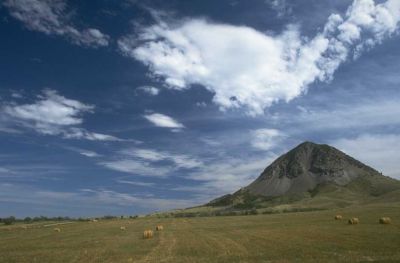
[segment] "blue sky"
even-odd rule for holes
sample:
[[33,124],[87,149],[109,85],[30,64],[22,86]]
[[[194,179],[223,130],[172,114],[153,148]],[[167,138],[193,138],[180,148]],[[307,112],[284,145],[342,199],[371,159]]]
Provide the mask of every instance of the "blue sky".
[[0,209],[0,215],[95,216],[109,214],[135,214],[198,205],[247,185],[275,158],[303,141],[331,144],[389,176],[400,179],[398,152],[400,145],[400,59],[399,38],[400,0],[374,1],[370,0],[308,1],[275,0],[167,1],[90,1],[4,0],[0,9]]

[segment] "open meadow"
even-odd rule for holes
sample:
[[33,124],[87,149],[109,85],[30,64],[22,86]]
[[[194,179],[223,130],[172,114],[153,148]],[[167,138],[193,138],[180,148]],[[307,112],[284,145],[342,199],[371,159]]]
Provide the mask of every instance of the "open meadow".
[[[397,202],[384,205],[380,204],[334,210],[247,216],[228,216],[185,218],[149,218],[106,220],[95,222],[76,222],[68,224],[44,226],[50,223],[25,225],[0,226],[0,262],[38,262],[42,263],[47,262],[367,262],[371,261],[388,262],[400,262],[400,206]],[[145,229],[154,229],[154,237],[150,239],[143,239],[142,234]],[[379,224],[378,219],[383,216],[392,218],[392,223],[388,225]],[[349,225],[347,219],[351,217],[358,217],[360,221],[359,225]],[[164,225],[164,231],[155,231],[156,225]],[[342,215],[344,220],[333,220],[336,214]],[[54,230],[59,227],[60,233]]]

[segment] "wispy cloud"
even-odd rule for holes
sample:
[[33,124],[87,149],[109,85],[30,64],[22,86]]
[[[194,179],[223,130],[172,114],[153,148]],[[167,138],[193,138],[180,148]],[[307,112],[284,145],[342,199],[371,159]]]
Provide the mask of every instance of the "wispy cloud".
[[331,80],[335,71],[344,61],[348,60],[351,54],[356,57],[364,51],[385,40],[397,31],[400,18],[400,3],[396,0],[388,0],[382,3],[375,4],[373,0],[355,0],[344,16],[332,14],[323,28],[313,39],[302,37],[298,27],[291,25],[280,35],[272,35],[257,31],[250,27],[211,23],[203,19],[188,19],[179,22],[169,23],[158,17],[158,24],[142,29],[141,33],[121,38],[118,42],[121,53],[140,61],[147,65],[154,76],[163,79],[167,87],[180,90],[187,89],[193,84],[201,84],[215,94],[213,100],[223,109],[244,107],[250,115],[262,114],[265,108],[280,100],[289,101],[305,92],[310,84],[318,80],[323,81]]
[[157,113],[151,113],[149,114],[145,114],[144,117],[145,118],[156,126],[158,127],[169,128],[176,130],[180,130],[186,127],[181,123],[169,116],[163,114]]
[[[156,210],[165,210],[179,208],[183,208],[199,204],[199,200],[195,199],[190,200],[182,199],[155,197],[140,195],[136,195],[114,191],[106,189],[83,189],[76,191],[57,191],[32,187],[18,184],[0,184],[0,203],[6,202],[7,204],[20,205],[30,205],[34,204],[36,216],[40,212],[51,210],[51,215],[57,216],[61,215],[70,216],[89,216],[104,215],[105,211],[111,210],[115,212],[115,207],[121,213],[130,211],[128,207],[136,207],[136,212],[152,212]],[[20,213],[18,216],[33,216],[32,211]],[[10,215],[0,213],[0,216],[8,216]]]
[[144,187],[150,187],[155,186],[155,183],[145,182],[136,181],[124,180],[117,180],[117,182],[121,184],[125,184],[137,186]]
[[126,155],[136,157],[143,160],[156,162],[157,161],[166,161],[164,160],[171,161],[176,166],[180,168],[193,168],[201,166],[203,163],[195,159],[186,155],[179,154],[175,154],[168,152],[152,150],[153,149],[145,149],[134,148],[130,149],[126,149],[120,152]]
[[150,162],[135,159],[123,158],[125,159],[107,161],[101,162],[99,164],[109,169],[130,174],[139,176],[162,177],[167,176],[174,168],[170,166],[162,166],[162,167],[154,165]]
[[91,132],[77,126],[83,123],[83,119],[82,116],[86,113],[92,113],[95,107],[75,100],[69,99],[59,95],[56,91],[47,89],[43,91],[43,94],[38,96],[36,101],[31,104],[17,104],[13,102],[4,105],[1,109],[4,121],[12,123],[18,127],[23,127],[32,129],[41,134],[48,135],[59,135],[69,139],[82,139],[104,141],[119,141],[119,138],[109,135]]
[[252,136],[251,145],[255,148],[262,150],[269,150],[281,142],[284,136],[284,135],[281,131],[274,129],[258,129],[251,132]]
[[232,158],[226,157],[212,162],[206,163],[202,168],[197,171],[190,173],[187,178],[199,182],[193,187],[179,187],[174,190],[195,192],[203,194],[208,194],[214,197],[220,196],[223,194],[231,193],[247,185],[257,178],[261,173],[277,156],[272,154],[271,154],[256,158]]
[[400,120],[398,117],[400,114],[400,106],[397,100],[391,99],[378,99],[374,100],[359,100],[355,103],[343,105],[336,105],[333,109],[309,107],[307,108],[301,107],[295,118],[293,118],[293,113],[287,114],[283,112],[273,121],[276,125],[280,124],[286,127],[293,126],[292,130],[300,130],[300,132],[321,130],[339,130],[344,131],[355,128],[362,129],[370,129],[390,125],[400,125]]
[[117,152],[113,160],[108,160],[100,162],[99,164],[113,170],[114,170],[140,176],[157,176],[165,177],[171,175],[171,173],[180,169],[192,169],[200,167],[204,164],[200,161],[190,156],[179,154],[175,154],[168,152],[149,149],[129,148]]
[[136,89],[152,96],[155,96],[159,94],[160,90],[158,88],[151,86],[141,86]]
[[270,5],[272,9],[276,11],[278,17],[283,17],[283,16],[292,14],[293,10],[292,6],[285,0],[266,0],[266,2]]
[[12,16],[23,23],[28,29],[36,31],[42,32],[48,35],[57,35],[65,37],[73,43],[77,45],[93,47],[107,46],[109,43],[109,37],[96,28],[89,28],[80,30],[75,27],[71,21],[71,13],[67,12],[67,4],[65,0],[5,0],[3,4],[9,11]]
[[95,152],[87,150],[80,150],[79,153],[84,156],[93,158],[94,157],[100,157],[101,155]]
[[400,135],[394,134],[364,134],[356,137],[339,139],[331,142],[334,146],[352,156],[381,171],[386,175],[400,179],[400,165],[398,155],[398,150],[400,147]]

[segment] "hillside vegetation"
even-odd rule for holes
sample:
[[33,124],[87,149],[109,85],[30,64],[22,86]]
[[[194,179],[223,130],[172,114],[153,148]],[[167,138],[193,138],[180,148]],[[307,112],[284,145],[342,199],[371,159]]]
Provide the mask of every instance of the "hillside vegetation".
[[365,205],[369,203],[400,200],[400,181],[383,175],[372,168],[362,163],[333,147],[309,142],[304,142],[278,158],[261,173],[259,177],[250,184],[232,194],[225,195],[209,202],[203,206],[157,214],[159,216],[197,216],[220,215],[236,215],[266,213],[274,213],[325,210],[339,208],[355,205]]

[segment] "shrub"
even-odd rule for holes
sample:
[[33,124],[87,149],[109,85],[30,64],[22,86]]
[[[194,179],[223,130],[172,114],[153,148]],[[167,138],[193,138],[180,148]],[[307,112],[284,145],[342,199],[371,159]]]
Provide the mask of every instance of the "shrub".
[[11,216],[7,218],[3,218],[2,221],[5,225],[9,225],[13,224],[16,220],[17,219],[13,216]]

